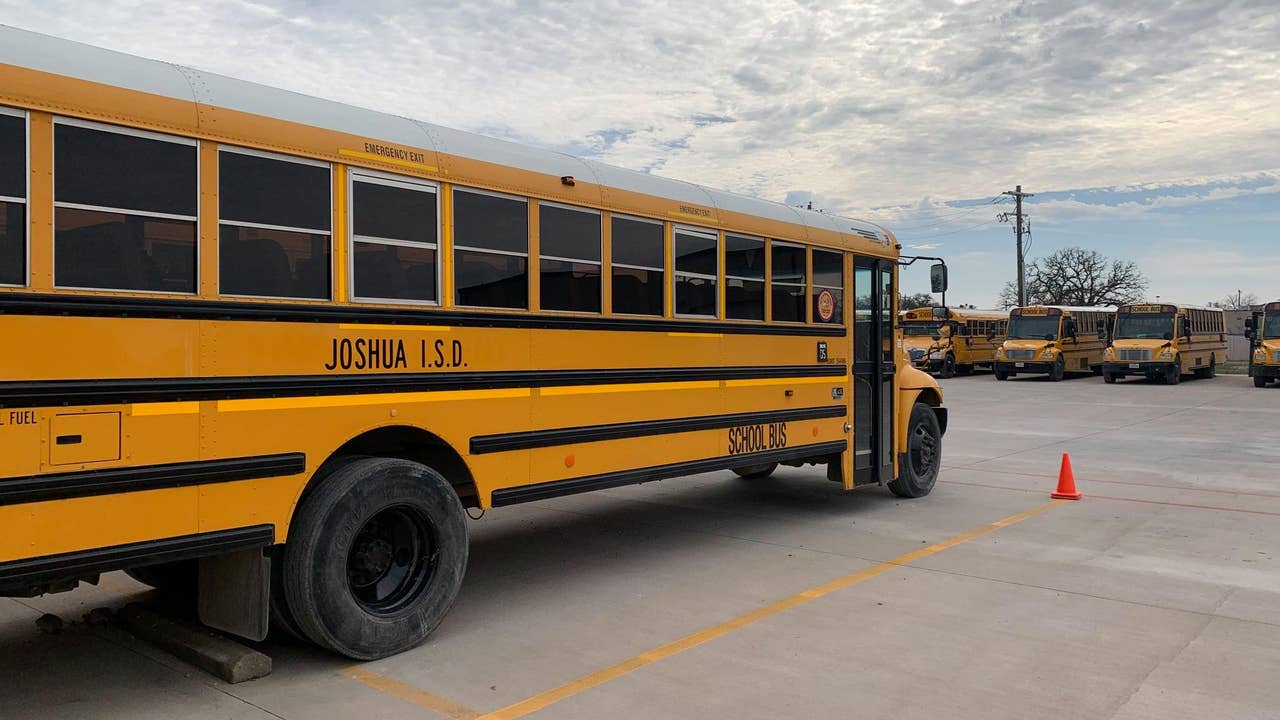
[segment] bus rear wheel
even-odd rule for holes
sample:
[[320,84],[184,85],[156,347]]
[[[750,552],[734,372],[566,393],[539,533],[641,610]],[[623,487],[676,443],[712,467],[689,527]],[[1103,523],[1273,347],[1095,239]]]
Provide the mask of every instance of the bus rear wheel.
[[922,497],[930,493],[936,482],[940,468],[942,444],[942,432],[937,417],[930,406],[916,402],[911,411],[907,433],[907,450],[903,461],[899,465],[898,477],[888,484],[890,491],[899,497],[912,498]]
[[289,612],[298,629],[310,640],[337,653],[358,660],[372,660],[400,652],[422,643],[441,621],[456,598],[465,571],[468,549],[464,509],[448,481],[433,469],[411,461],[387,458],[359,458],[339,466],[320,480],[301,501],[286,544],[281,579]]
[[760,479],[768,477],[777,469],[778,463],[766,463],[755,465],[732,468],[732,472],[744,479]]
[[1253,383],[1255,388],[1264,388],[1268,383],[1268,378],[1259,376],[1253,376]]

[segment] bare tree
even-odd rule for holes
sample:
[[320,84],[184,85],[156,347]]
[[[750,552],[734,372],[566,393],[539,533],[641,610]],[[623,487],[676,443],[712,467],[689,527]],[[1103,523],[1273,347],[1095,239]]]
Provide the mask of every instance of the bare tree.
[[1248,310],[1253,306],[1259,304],[1259,299],[1254,293],[1246,293],[1239,289],[1228,295],[1220,301],[1207,303],[1209,307],[1219,308],[1226,310]]
[[905,294],[900,296],[899,305],[899,310],[907,310],[922,307],[931,307],[934,303],[933,295],[929,293],[916,293],[914,294]]
[[[1028,304],[1091,306],[1125,304],[1140,300],[1149,283],[1133,262],[1107,258],[1097,251],[1076,247],[1059,249],[1047,257],[1035,259],[1026,266],[1026,295]],[[997,299],[1004,309],[1016,305],[1016,283],[1010,282],[1005,285]]]

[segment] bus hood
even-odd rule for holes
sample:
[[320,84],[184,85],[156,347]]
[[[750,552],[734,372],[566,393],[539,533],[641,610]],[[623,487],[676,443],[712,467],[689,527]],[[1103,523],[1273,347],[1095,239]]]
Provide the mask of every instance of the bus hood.
[[1159,349],[1170,344],[1170,341],[1162,339],[1115,339],[1112,344],[1117,350],[1124,349],[1147,349],[1154,350]]
[[1029,350],[1040,351],[1054,346],[1056,341],[1048,341],[1041,339],[1013,339],[1004,341],[1001,347],[1005,350]]

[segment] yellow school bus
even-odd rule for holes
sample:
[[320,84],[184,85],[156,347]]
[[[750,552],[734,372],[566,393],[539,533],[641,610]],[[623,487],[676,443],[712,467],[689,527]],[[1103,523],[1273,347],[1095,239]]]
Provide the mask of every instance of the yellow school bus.
[[458,593],[468,559],[466,512],[723,469],[758,478],[781,465],[818,465],[845,489],[881,483],[900,496],[923,497],[937,479],[947,415],[936,381],[909,366],[893,342],[899,244],[880,226],[749,198],[13,29],[0,28],[0,332],[5,341],[0,400],[0,594],[23,597],[61,590],[121,568],[156,586],[194,589],[206,624],[257,639],[273,623],[349,658],[380,658],[424,641]]
[[1207,378],[1215,377],[1218,358],[1226,359],[1227,343],[1224,313],[1221,309],[1165,304],[1140,303],[1121,306],[1117,312],[1114,337],[1104,353],[1103,376],[1106,383],[1114,383],[1120,378],[1130,375],[1142,375],[1151,380],[1159,380],[1167,384],[1178,384],[1185,373]]
[[1264,387],[1271,381],[1280,379],[1280,302],[1272,302],[1264,306],[1263,310],[1254,313],[1247,323],[1247,334],[1252,344],[1249,368],[1249,374],[1253,379],[1255,387]]
[[1106,334],[1114,321],[1115,307],[1028,306],[1014,308],[1010,311],[1008,337],[996,352],[994,375],[998,381],[1024,373],[1047,374],[1052,381],[1060,381],[1069,373],[1095,373],[1100,370],[1106,345]]
[[901,311],[900,318],[904,347],[915,367],[948,378],[958,375],[970,375],[976,367],[990,367],[993,362],[996,348],[1004,341],[1007,332],[1008,312],[1002,311],[939,307],[929,307]]

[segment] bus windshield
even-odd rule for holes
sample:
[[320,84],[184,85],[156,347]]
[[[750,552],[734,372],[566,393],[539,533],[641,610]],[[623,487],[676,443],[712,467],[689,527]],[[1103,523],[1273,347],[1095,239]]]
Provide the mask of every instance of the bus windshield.
[[1164,339],[1167,334],[1171,338],[1174,331],[1173,315],[1168,313],[1150,314],[1136,314],[1126,313],[1118,316],[1115,334],[1116,339]]
[[1008,338],[1015,339],[1057,339],[1058,327],[1061,316],[1025,316],[1017,315],[1010,318],[1008,329]]
[[[930,337],[941,334],[939,332],[942,322],[905,322],[902,324],[904,335],[909,336],[925,336]],[[1276,324],[1280,325],[1280,321]]]
[[1267,339],[1280,339],[1280,312],[1275,313],[1269,313],[1264,317],[1263,324],[1263,337]]

